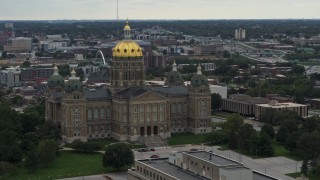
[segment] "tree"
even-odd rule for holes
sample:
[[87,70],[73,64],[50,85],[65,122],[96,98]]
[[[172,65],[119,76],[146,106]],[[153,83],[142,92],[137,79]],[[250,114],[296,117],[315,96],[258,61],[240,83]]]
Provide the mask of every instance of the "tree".
[[133,164],[134,160],[134,156],[133,152],[127,144],[121,143],[117,143],[119,144],[115,144],[107,146],[105,153],[103,157],[103,167],[111,167],[115,168],[119,171],[121,167],[127,166]]
[[222,144],[228,140],[228,136],[226,132],[221,130],[217,130],[219,131],[215,131],[211,133],[206,136],[206,141],[211,143],[214,144],[220,144],[220,143]]
[[260,135],[259,139],[256,145],[258,155],[263,156],[273,156],[274,152],[274,150],[268,136],[265,135],[265,134],[261,134],[263,135]]
[[239,140],[238,145],[239,143],[239,148],[246,150],[248,152],[249,152],[250,140],[251,135],[256,132],[253,128],[253,126],[249,124],[244,124],[240,126],[239,133],[239,138],[238,138]]
[[27,60],[23,62],[22,66],[23,68],[27,68],[30,67],[31,64],[30,61]]
[[229,51],[228,50],[224,50],[223,53],[223,58],[230,58],[231,55]]
[[317,131],[313,131],[315,132],[309,133],[307,132],[301,135],[297,143],[298,152],[306,159],[311,159],[318,158],[320,154],[320,133]]
[[25,162],[25,167],[29,169],[30,170],[32,171],[30,172],[35,172],[37,170],[39,162],[38,154],[36,149],[35,149],[31,151],[30,151],[27,156]]
[[307,176],[308,170],[308,160],[304,160],[301,167],[301,173],[306,176]]
[[57,125],[52,121],[46,121],[45,123],[41,125],[37,131],[38,136],[43,139],[51,139],[60,140],[61,138],[59,132],[58,128],[57,130]]
[[216,93],[213,93],[211,96],[211,107],[213,111],[214,111],[220,108],[221,103],[222,99],[220,95]]
[[270,124],[265,124],[261,129],[260,134],[265,134],[268,135],[272,140],[275,136],[275,132],[273,128]]
[[51,140],[41,140],[37,148],[39,160],[41,164],[42,164],[46,167],[55,160],[57,148],[57,145],[55,141]]
[[0,161],[6,161],[13,164],[19,164],[17,163],[21,162],[23,154],[18,145],[13,145],[9,146],[0,146]]
[[305,68],[303,66],[297,65],[293,65],[292,68],[292,73],[300,75],[303,75],[305,72]]
[[244,121],[242,117],[238,113],[234,113],[227,117],[227,121],[225,123],[225,129],[227,130],[229,138],[229,145],[228,143],[229,148],[234,149],[238,147],[238,141],[240,126],[243,125]]
[[280,128],[277,133],[276,136],[276,140],[281,143],[284,143],[286,140],[289,133],[287,128],[283,127],[280,127]]

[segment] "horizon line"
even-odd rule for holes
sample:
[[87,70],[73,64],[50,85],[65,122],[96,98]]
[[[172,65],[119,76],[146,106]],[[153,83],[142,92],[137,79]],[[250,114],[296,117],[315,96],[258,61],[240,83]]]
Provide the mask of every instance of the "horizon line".
[[[215,18],[201,19],[191,19],[193,18],[187,19],[129,19],[129,21],[199,21],[218,20],[320,20],[320,16],[319,18],[227,18],[223,19],[221,18],[213,19]],[[0,18],[0,22],[5,21],[117,21],[117,19],[28,19],[11,19],[1,20]],[[126,21],[126,19],[118,19],[121,21]]]

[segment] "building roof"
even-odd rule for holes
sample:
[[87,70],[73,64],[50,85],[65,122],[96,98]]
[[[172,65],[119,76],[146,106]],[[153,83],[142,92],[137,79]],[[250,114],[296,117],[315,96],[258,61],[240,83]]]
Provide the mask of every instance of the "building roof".
[[87,100],[96,100],[107,99],[111,99],[111,92],[107,89],[85,89],[84,91],[84,95]]
[[166,174],[174,177],[178,179],[189,180],[207,180],[209,179],[201,176],[194,175],[196,174],[189,172],[180,168],[179,167],[168,163],[168,159],[152,159],[151,161],[147,160],[137,160],[140,162],[149,166],[162,172]]
[[155,92],[160,93],[174,95],[183,95],[188,94],[188,88],[184,86],[165,86],[161,87],[153,87],[151,90]]
[[130,87],[114,94],[114,97],[119,98],[125,99],[129,99],[135,97],[144,93],[148,91],[142,87]]
[[[232,160],[227,159],[205,151],[192,151],[188,152],[183,152],[191,156],[193,156],[202,160],[209,162],[218,166],[235,165],[240,165],[240,164]],[[211,159],[210,157],[211,155]]]
[[279,108],[294,107],[304,107],[308,105],[306,105],[294,103],[287,102],[289,103],[277,103],[271,104],[273,103],[265,104],[257,104],[257,106],[272,108]]

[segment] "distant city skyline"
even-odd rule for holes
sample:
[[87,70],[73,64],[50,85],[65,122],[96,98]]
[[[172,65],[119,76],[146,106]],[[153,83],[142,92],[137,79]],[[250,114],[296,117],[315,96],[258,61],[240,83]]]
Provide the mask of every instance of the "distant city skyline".
[[[320,0],[197,0],[156,0],[119,0],[119,18],[124,19],[128,17],[130,19],[139,19],[143,20],[154,19],[304,19],[320,19],[320,12],[318,9],[320,6]],[[113,20],[117,18],[117,0],[5,0],[1,3],[0,20],[36,20],[79,19]]]

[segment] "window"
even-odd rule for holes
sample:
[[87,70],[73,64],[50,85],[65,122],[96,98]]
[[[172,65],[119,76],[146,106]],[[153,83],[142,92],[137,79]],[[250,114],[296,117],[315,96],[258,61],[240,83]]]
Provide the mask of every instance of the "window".
[[156,112],[157,110],[157,104],[153,104],[153,112]]
[[100,118],[103,119],[105,118],[105,110],[106,109],[102,108],[100,110]]
[[142,103],[139,108],[139,112],[144,112],[144,105]]
[[79,107],[75,107],[74,110],[74,115],[80,115],[80,112]]
[[94,111],[94,119],[98,119],[98,116],[99,112],[98,108],[95,108]]
[[90,107],[87,111],[87,118],[88,120],[92,120],[92,109]]
[[110,119],[111,115],[111,108],[109,106],[107,109],[107,119]]
[[160,111],[164,111],[164,104],[160,104]]

